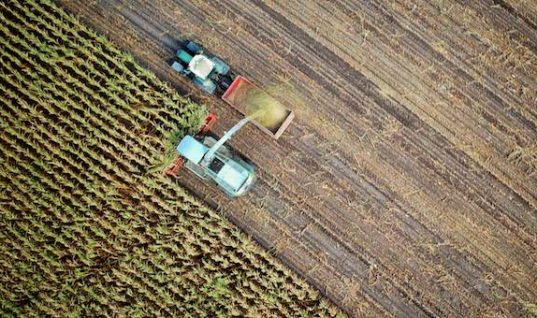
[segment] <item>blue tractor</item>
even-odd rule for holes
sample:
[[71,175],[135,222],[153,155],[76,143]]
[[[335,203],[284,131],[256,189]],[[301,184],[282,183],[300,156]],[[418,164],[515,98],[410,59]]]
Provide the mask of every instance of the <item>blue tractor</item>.
[[208,94],[212,94],[218,89],[222,92],[226,91],[233,81],[234,77],[231,73],[230,68],[226,63],[216,56],[204,52],[200,45],[192,41],[187,40],[182,43],[181,48],[177,50],[175,58],[170,66],[176,71],[192,80],[194,84]]

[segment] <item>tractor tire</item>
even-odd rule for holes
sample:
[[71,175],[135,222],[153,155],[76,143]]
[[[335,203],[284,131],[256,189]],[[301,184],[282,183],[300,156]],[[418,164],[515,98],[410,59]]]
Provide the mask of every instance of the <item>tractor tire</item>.
[[194,54],[198,54],[202,52],[202,48],[196,43],[192,41],[188,41],[186,45],[186,47],[190,52]]
[[217,57],[212,57],[211,59],[215,64],[215,70],[221,75],[227,75],[228,71],[229,73],[230,68],[224,61]]
[[176,61],[174,61],[171,66],[172,68],[173,69],[179,73],[183,73],[185,69],[185,67],[180,63]]
[[203,80],[203,79],[198,78],[194,78],[193,83],[206,93],[210,95],[213,94],[216,89],[217,86],[216,85],[212,80],[208,79]]
[[180,49],[176,52],[176,56],[182,63],[187,64],[191,61],[193,57],[190,53],[185,50]]
[[220,79],[219,84],[220,88],[224,91],[226,91],[231,85],[233,81],[229,76],[222,76]]

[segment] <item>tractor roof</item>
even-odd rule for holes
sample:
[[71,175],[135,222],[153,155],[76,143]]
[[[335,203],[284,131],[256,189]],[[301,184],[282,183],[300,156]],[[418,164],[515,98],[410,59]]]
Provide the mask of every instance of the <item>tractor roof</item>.
[[215,64],[213,61],[212,61],[207,57],[203,55],[196,55],[191,59],[189,63],[189,67],[190,71],[198,77],[203,79],[207,78],[213,69]]

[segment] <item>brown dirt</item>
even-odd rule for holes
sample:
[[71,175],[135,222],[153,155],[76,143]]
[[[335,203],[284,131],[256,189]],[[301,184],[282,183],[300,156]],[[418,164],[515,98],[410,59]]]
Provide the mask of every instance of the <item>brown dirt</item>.
[[264,1],[128,1],[59,1],[127,51],[132,52],[139,61],[181,91],[206,104],[220,119],[214,132],[220,134],[240,119],[239,114],[217,98],[203,96],[197,89],[170,69],[167,63],[181,37],[195,39],[230,63],[232,67],[258,84],[278,81],[292,84],[303,102],[290,105],[298,116],[278,142],[250,125],[230,143],[259,166],[260,180],[249,196],[231,202],[212,186],[203,184],[185,171],[177,180],[216,208],[307,279],[353,316],[444,317],[525,316],[524,304],[537,301],[537,173],[534,160],[512,160],[513,154],[536,146],[537,135],[537,31],[535,27],[536,5],[522,1],[398,1],[340,1],[324,2]]

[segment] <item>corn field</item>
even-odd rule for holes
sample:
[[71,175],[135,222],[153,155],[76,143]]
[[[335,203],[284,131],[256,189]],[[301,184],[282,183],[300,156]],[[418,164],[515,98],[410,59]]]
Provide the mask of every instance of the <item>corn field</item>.
[[229,222],[191,196],[172,179],[162,175],[159,167],[165,164],[178,137],[197,130],[206,113],[204,108],[182,97],[111,44],[49,1],[17,1],[0,1],[0,312],[2,316],[126,316],[130,317],[147,316],[185,317],[192,316],[335,316],[341,314],[315,290],[274,259]]

